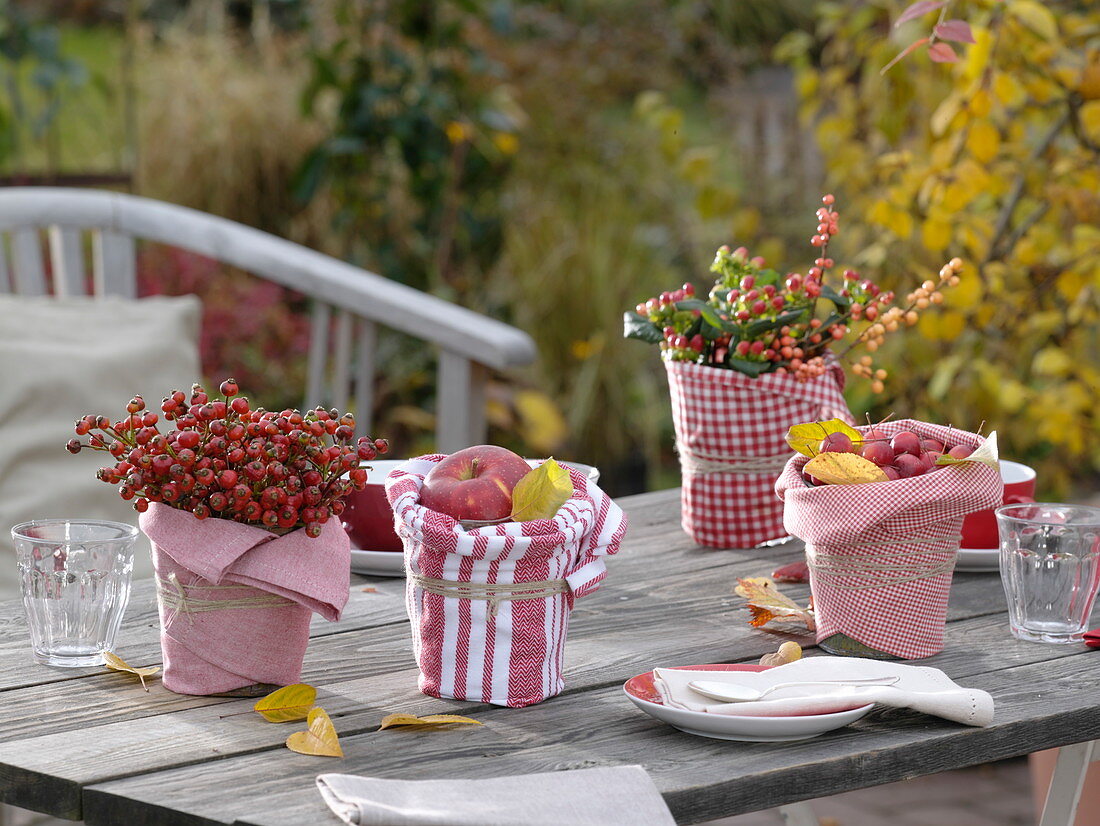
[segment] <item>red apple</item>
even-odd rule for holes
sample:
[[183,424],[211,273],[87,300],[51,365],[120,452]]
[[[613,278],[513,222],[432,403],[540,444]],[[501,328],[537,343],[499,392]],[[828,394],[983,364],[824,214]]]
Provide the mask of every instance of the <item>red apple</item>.
[[457,520],[501,520],[510,517],[512,506],[512,491],[516,485],[531,469],[525,460],[506,448],[490,445],[478,445],[456,452],[440,462],[426,475],[421,489],[420,504],[432,510],[446,514]]

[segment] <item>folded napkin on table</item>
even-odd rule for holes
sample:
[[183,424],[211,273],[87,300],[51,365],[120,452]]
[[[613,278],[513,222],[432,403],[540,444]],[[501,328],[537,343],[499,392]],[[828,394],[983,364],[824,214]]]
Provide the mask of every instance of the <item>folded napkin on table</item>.
[[395,780],[340,774],[318,775],[317,785],[328,806],[345,822],[354,826],[600,826],[623,822],[624,813],[629,812],[630,822],[658,826],[672,826],[675,822],[652,780],[640,765],[594,768],[485,779]]
[[[760,672],[683,670],[666,668],[654,668],[654,683],[665,705],[692,711],[744,716],[792,716],[834,712],[873,703],[912,710],[975,726],[986,726],[992,721],[994,710],[992,697],[986,691],[961,688],[939,669],[860,658],[822,656],[804,659]],[[777,684],[818,680],[834,680],[895,676],[899,680],[891,685],[836,686],[815,684],[778,689],[759,701],[725,703],[707,698],[687,686],[692,681],[726,682],[762,690]]]

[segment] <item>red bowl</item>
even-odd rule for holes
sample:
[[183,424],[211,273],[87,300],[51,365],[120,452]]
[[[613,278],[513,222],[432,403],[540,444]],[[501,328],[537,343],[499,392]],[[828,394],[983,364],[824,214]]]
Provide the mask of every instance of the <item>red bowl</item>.
[[377,460],[363,463],[370,466],[367,484],[363,490],[351,492],[345,499],[345,509],[340,517],[354,549],[374,551],[402,551],[402,543],[395,530],[393,513],[385,494],[384,482],[389,473],[406,460]]

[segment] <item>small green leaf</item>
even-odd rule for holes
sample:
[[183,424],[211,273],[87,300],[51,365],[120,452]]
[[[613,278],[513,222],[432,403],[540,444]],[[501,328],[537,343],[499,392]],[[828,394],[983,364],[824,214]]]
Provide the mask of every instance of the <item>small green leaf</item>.
[[861,444],[862,436],[856,429],[839,419],[835,418],[827,421],[806,423],[795,425],[789,428],[786,439],[791,448],[804,455],[811,457],[818,455],[818,447],[821,441],[828,435],[835,432],[843,433],[849,437],[854,444]]
[[833,303],[841,313],[846,313],[851,305],[851,300],[843,296],[832,287],[828,285],[822,285],[821,293],[821,297],[825,298]]
[[728,362],[730,367],[735,370],[751,377],[756,377],[767,371],[771,366],[771,362],[766,361],[760,362],[751,361],[730,356]]
[[983,443],[967,457],[960,459],[944,454],[935,461],[936,466],[945,466],[977,462],[988,465],[994,469],[999,469],[999,458],[996,431],[992,431]]
[[511,517],[513,521],[520,522],[553,518],[560,508],[573,494],[573,485],[567,470],[550,458],[524,476],[513,490],[513,505]]
[[628,311],[624,313],[624,337],[639,339],[651,343],[658,343],[664,339],[663,331],[648,319],[641,316],[636,313]]

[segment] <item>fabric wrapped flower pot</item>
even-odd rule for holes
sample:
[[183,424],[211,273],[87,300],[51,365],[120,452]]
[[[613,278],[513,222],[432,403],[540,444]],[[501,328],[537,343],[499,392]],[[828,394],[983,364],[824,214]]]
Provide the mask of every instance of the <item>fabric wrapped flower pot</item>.
[[[810,486],[802,479],[802,468],[810,459],[800,454],[789,461],[775,487],[783,503],[786,530],[805,541],[819,645],[830,653],[882,658],[917,659],[942,651],[950,586],[960,540],[962,520],[969,513],[996,506],[1001,501],[1002,483],[998,469],[976,461],[941,467],[919,476],[882,482]],[[949,447],[959,445],[975,448],[985,442],[980,436],[950,428],[909,420],[874,425],[875,435],[888,438],[906,429],[925,439],[934,439]]]
[[570,613],[576,599],[596,591],[606,574],[604,558],[617,552],[627,527],[625,515],[611,499],[582,474],[570,469],[574,492],[553,518],[500,524],[466,531],[455,519],[418,504],[424,477],[445,455],[431,455],[411,460],[392,472],[385,485],[404,547],[406,574],[406,607],[410,618],[414,653],[420,670],[419,689],[430,696],[477,701],[518,708],[540,702],[563,691],[562,660]]
[[337,520],[327,521],[317,538],[308,537],[303,528],[280,536],[259,527],[216,518],[197,520],[193,514],[154,502],[140,518],[140,526],[151,541],[158,593],[165,688],[178,693],[199,695],[221,693],[258,683],[286,685],[299,682],[313,611],[331,621],[338,620],[349,596],[350,556],[349,539]]
[[784,536],[783,503],[775,498],[775,481],[792,453],[785,440],[787,429],[798,422],[837,418],[853,421],[842,394],[844,373],[834,362],[825,373],[811,380],[799,380],[792,374],[768,373],[756,377],[684,361],[665,361],[669,382],[677,449],[682,468],[681,515],[683,529],[699,544],[719,548],[746,548]]

